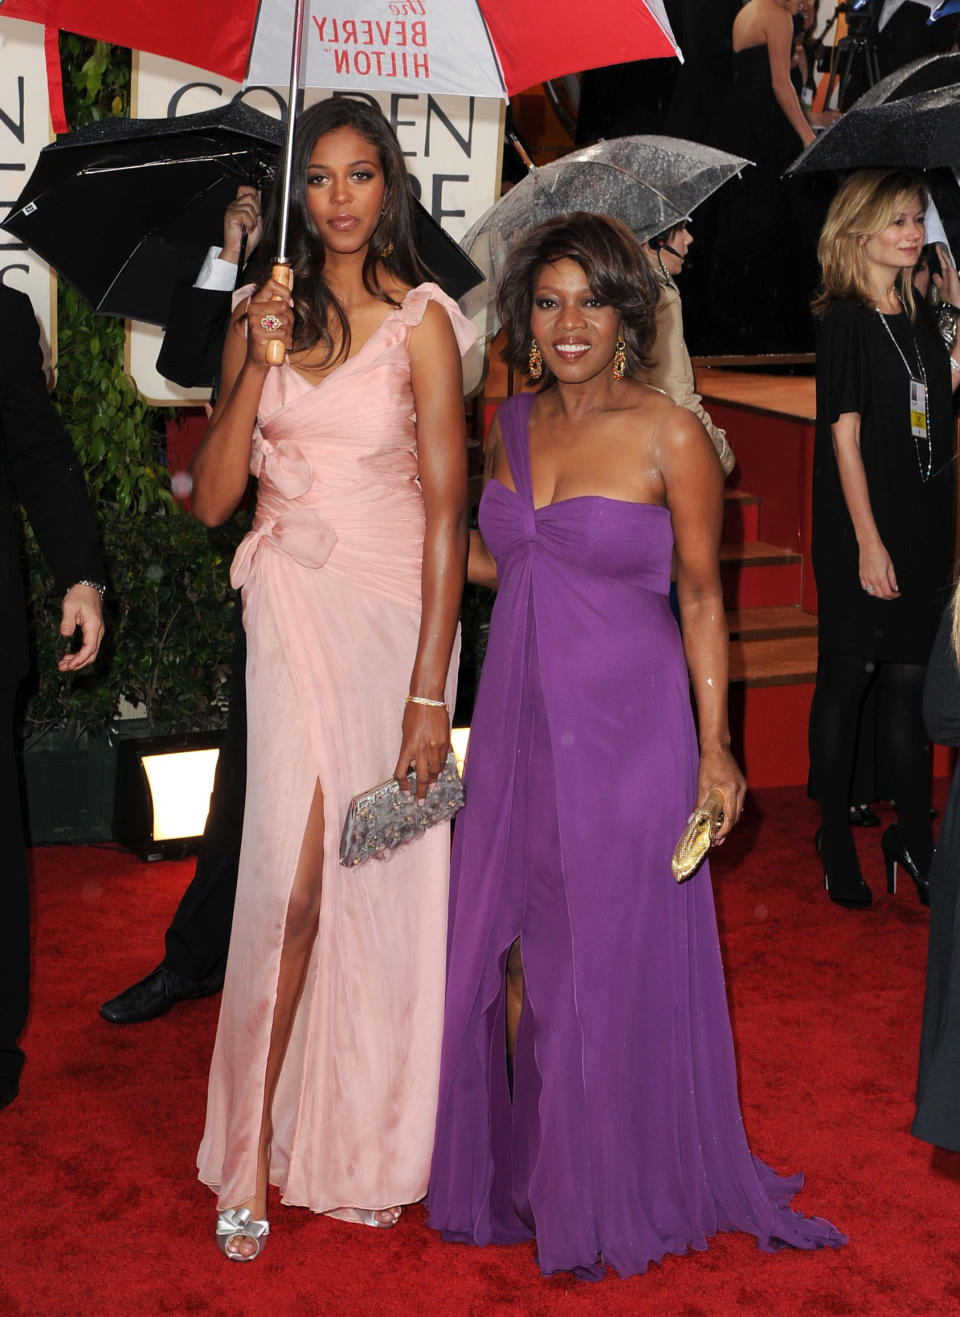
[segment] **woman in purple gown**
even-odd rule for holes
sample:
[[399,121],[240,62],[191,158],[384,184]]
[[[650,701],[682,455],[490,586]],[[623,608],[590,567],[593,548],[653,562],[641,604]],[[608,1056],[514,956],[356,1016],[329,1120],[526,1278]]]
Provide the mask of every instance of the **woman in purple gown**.
[[[726,805],[721,840],[740,815],[746,785],[730,753],[726,706],[727,637],[718,567],[723,475],[714,448],[697,418],[636,378],[653,338],[657,288],[638,244],[626,228],[606,217],[580,213],[550,221],[528,233],[511,255],[502,283],[501,314],[508,336],[507,359],[540,381],[540,392],[513,397],[500,409],[489,439],[480,536],[471,547],[471,578],[499,586],[465,771],[468,803],[457,822],[452,872],[448,985],[437,1131],[429,1194],[430,1223],[451,1240],[481,1244],[536,1238],[540,1268],[598,1278],[607,1263],[626,1276],[668,1253],[703,1247],[716,1230],[745,1229],[766,1249],[839,1245],[845,1238],[826,1222],[794,1214],[786,1207],[801,1178],[782,1179],[752,1157],[744,1137],[709,874],[706,866],[682,886],[671,875],[671,851],[695,804],[719,786]],[[674,552],[684,644],[670,611],[669,591]],[[690,705],[689,681],[698,703],[699,753]]]

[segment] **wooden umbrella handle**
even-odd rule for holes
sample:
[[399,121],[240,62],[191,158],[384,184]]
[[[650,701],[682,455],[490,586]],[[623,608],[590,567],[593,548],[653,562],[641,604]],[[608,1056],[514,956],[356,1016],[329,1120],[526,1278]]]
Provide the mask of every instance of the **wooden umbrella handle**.
[[[279,339],[272,339],[267,342],[266,353],[266,359],[269,364],[277,366],[282,365],[285,359],[285,343]],[[292,285],[292,268],[287,262],[277,262],[272,269],[272,279],[290,289]],[[278,295],[270,300],[283,300]]]

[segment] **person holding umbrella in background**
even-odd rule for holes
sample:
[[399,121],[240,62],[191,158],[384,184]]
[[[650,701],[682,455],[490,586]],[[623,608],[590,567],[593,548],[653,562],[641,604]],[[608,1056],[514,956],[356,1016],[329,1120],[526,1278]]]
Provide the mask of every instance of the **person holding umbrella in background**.
[[649,239],[644,248],[644,256],[654,269],[661,290],[656,310],[656,332],[650,353],[651,363],[646,373],[647,382],[668,394],[678,405],[685,406],[695,414],[704,426],[716,450],[725,476],[729,476],[735,465],[736,459],[726,439],[725,432],[715,425],[701,403],[700,395],[696,393],[693,368],[684,338],[681,298],[674,280],[682,272],[686,255],[693,241],[687,221]]
[[[233,651],[231,657],[227,721],[196,870],[166,931],[164,958],[150,973],[100,1006],[100,1016],[114,1024],[142,1023],[163,1015],[179,1002],[214,994],[222,988],[234,904],[242,829],[246,768],[245,640],[238,603]],[[193,284],[182,284],[174,291],[158,366],[162,374],[185,387],[216,387],[230,310],[231,294],[238,281],[242,254],[252,255],[261,237],[260,200],[257,188],[242,184],[224,215],[224,245],[210,249]]]
[[178,285],[171,300],[163,341],[156,365],[162,375],[185,388],[212,386],[215,401],[224,340],[230,315],[232,293],[242,278],[245,263],[252,258],[262,237],[261,202],[259,189],[251,184],[241,184],[224,214],[223,247],[210,247],[193,282]]

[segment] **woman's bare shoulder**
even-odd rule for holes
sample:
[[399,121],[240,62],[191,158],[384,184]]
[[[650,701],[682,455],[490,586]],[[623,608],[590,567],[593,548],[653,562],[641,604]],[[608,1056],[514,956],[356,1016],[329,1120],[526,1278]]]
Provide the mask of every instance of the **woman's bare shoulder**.
[[630,449],[640,455],[645,463],[650,461],[659,466],[671,455],[678,456],[684,451],[705,441],[712,450],[712,445],[701,422],[690,410],[675,403],[671,397],[657,387],[633,381],[629,390],[625,390],[621,407],[616,417],[617,427]]
[[410,331],[410,349],[412,358],[417,358],[427,363],[445,361],[455,353],[458,362],[460,355],[456,336],[449,312],[438,302],[431,299],[425,303]]
[[656,386],[640,380],[624,380],[623,411],[658,422],[667,418],[676,407],[671,397],[663,390]]
[[654,386],[636,383],[636,389],[625,412],[625,419],[635,437],[644,440],[660,452],[678,453],[705,442],[713,449],[707,433],[698,417],[686,407],[678,404],[667,394]]
[[772,34],[776,36],[788,31],[792,35],[793,27],[792,15],[771,0],[750,0],[738,13],[732,25],[732,39],[733,49],[737,53],[750,48],[768,43]]

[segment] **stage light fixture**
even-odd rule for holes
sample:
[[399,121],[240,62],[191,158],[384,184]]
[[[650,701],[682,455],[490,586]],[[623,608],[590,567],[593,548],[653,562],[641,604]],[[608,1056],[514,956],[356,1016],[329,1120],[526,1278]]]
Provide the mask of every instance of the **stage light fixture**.
[[197,849],[205,826],[221,740],[219,733],[190,733],[150,739],[123,740],[118,747],[114,818],[114,834],[118,841],[146,860],[182,857]]
[[451,745],[453,749],[458,772],[462,775],[470,731],[469,725],[465,727],[456,727],[451,730]]

